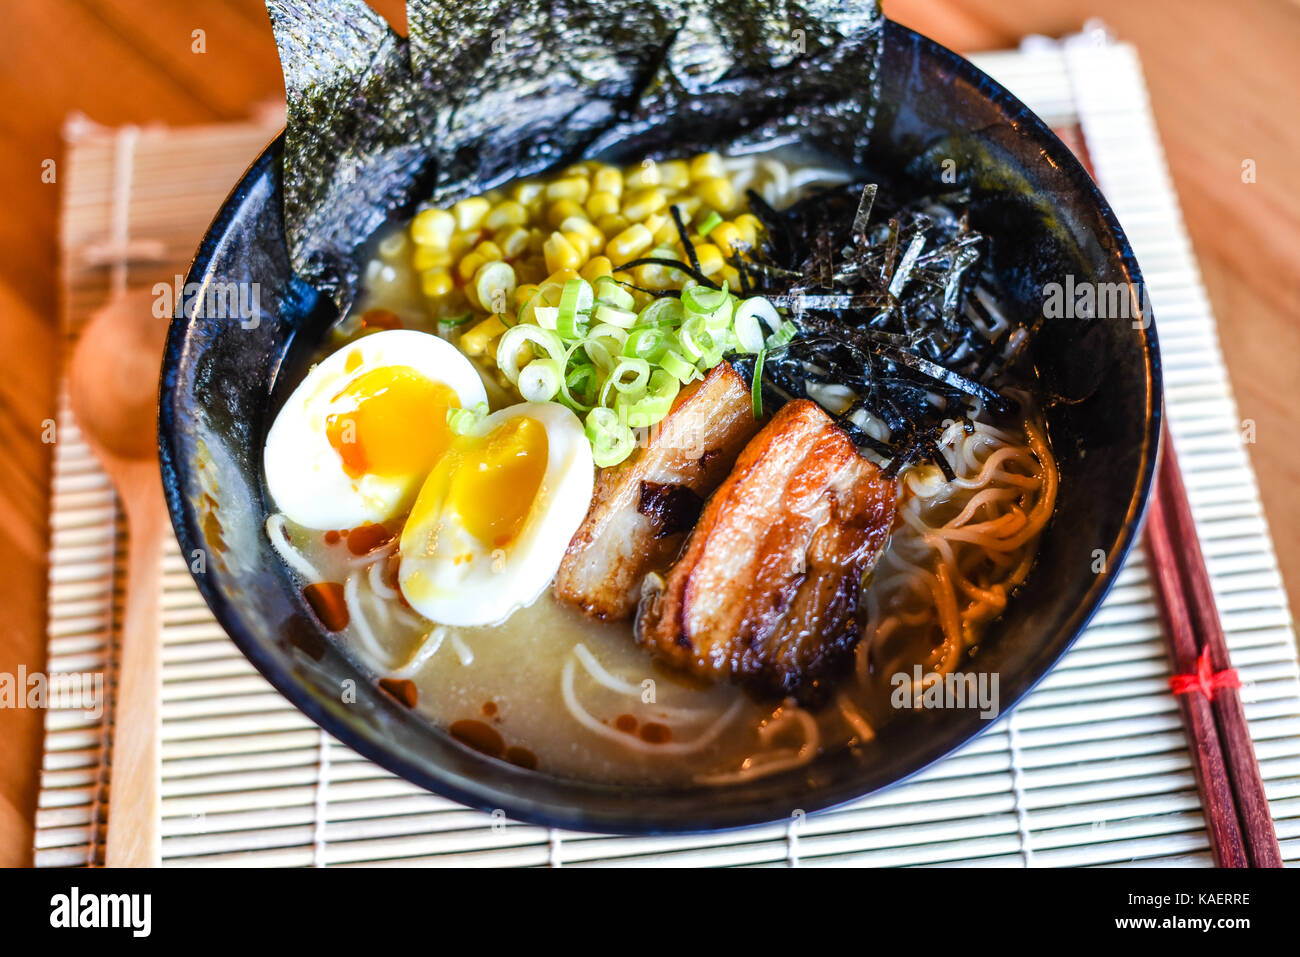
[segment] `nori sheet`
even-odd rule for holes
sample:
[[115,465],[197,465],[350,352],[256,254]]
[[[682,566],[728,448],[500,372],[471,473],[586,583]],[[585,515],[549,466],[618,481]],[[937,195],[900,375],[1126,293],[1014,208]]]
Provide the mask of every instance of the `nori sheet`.
[[362,0],[266,0],[285,78],[288,111],[283,169],[285,227],[294,266],[300,277],[331,297],[342,314],[357,293],[359,247],[385,220],[409,212],[424,198],[442,204],[582,157],[605,154],[623,161],[723,147],[798,140],[853,166],[862,162],[873,124],[884,20],[876,0],[659,0],[631,3],[614,0],[478,0],[462,3],[407,0],[409,36],[402,38]]

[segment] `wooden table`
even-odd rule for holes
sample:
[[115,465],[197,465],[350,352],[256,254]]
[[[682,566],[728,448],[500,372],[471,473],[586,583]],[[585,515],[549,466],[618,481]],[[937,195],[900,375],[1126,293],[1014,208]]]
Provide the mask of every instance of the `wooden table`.
[[[1174,0],[1136,3],[1129,0],[884,0],[890,16],[958,50],[1012,47],[1024,33],[1067,34],[1095,15],[1140,49],[1158,125],[1215,312],[1241,415],[1257,437],[1250,449],[1293,607],[1300,607],[1300,442],[1293,440],[1293,392],[1300,383],[1300,192],[1295,189],[1300,142],[1295,96],[1300,87],[1300,7],[1292,0]],[[259,0],[190,0],[178,4],[139,0],[10,0],[0,48],[0,82],[5,148],[0,157],[0,180],[6,191],[0,227],[0,352],[6,367],[0,385],[0,574],[4,628],[0,628],[0,673],[43,669],[49,446],[41,442],[42,422],[53,415],[57,350],[56,254],[61,124],[74,109],[105,125],[158,122],[181,124],[241,119],[257,104],[283,95],[278,60],[264,10]],[[43,730],[40,711],[0,709],[0,866],[28,863]],[[385,0],[374,5],[404,30],[401,1]],[[1255,161],[1256,183],[1242,183],[1242,163]],[[56,183],[43,181],[45,160],[55,160]],[[195,30],[202,30],[203,52],[196,52]]]

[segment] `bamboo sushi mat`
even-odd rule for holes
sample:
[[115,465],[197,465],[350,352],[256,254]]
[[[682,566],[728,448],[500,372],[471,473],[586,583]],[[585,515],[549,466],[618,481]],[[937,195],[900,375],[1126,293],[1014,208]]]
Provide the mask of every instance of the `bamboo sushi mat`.
[[[761,864],[1210,865],[1212,860],[1142,554],[1136,549],[1098,615],[1074,648],[1023,704],[970,744],[907,783],[840,809],[785,823],[720,834],[634,838],[571,833],[505,821],[422,791],[362,758],[311,724],[260,677],[212,619],[174,545],[163,563],[162,857],[168,865],[404,865]],[[1031,39],[1021,49],[973,58],[1076,144],[1085,141],[1091,162],[1137,253],[1154,303],[1164,363],[1168,414],[1215,589],[1285,859],[1300,862],[1300,693],[1294,632],[1205,295],[1156,134],[1135,50],[1092,32],[1061,44]],[[115,284],[165,281],[183,269],[216,207],[277,126],[273,116],[263,122],[188,129],[104,129],[79,119],[69,123],[62,233],[64,322],[70,337]],[[112,490],[77,433],[63,398],[53,476],[49,592],[49,673],[102,672],[113,685],[113,628],[120,606],[122,529]],[[46,744],[35,837],[37,865],[100,864],[107,823],[107,750],[112,723],[78,711],[50,710],[46,720]]]

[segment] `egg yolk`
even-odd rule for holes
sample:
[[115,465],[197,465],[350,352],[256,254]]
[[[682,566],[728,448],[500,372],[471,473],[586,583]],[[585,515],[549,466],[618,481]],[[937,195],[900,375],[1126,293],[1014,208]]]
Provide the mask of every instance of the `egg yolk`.
[[514,542],[521,532],[542,484],[548,464],[548,441],[544,425],[535,419],[521,416],[509,420],[484,436],[460,438],[429,477],[408,520],[408,527],[419,527],[446,504],[455,510],[464,529],[489,548],[502,548]]
[[332,405],[344,406],[344,410],[326,416],[326,438],[341,458],[345,473],[354,479],[366,475],[385,477],[415,477],[425,475],[445,453],[451,442],[452,435],[447,424],[447,410],[459,404],[455,390],[427,378],[409,367],[393,366],[373,369],[359,375],[333,398]]

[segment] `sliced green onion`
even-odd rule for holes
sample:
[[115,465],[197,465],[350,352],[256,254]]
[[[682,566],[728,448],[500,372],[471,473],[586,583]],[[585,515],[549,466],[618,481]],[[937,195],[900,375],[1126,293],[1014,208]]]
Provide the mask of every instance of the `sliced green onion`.
[[787,320],[767,339],[767,348],[776,348],[791,342],[797,332],[796,326],[791,322]]
[[596,321],[627,329],[634,325],[638,318],[635,312],[615,306],[606,304],[597,304],[594,315]]
[[[558,307],[563,286],[557,282],[547,281],[539,287],[519,311],[518,316],[519,323],[524,324],[530,323],[543,324],[535,317],[535,310],[540,307],[553,308]],[[544,328],[554,328],[553,320],[550,325]]]
[[745,311],[743,303],[741,308],[736,311],[733,321],[733,330],[740,347],[745,353],[756,353],[762,351],[764,344],[764,333],[754,310]]
[[562,306],[558,312],[555,330],[564,340],[584,339],[587,334],[587,328],[585,323],[586,315],[582,314],[566,315]]
[[544,329],[555,330],[557,326],[559,314],[559,307],[539,306],[532,309],[532,315],[538,325]]
[[526,344],[531,344],[540,349],[547,357],[564,363],[568,356],[567,351],[558,334],[535,325],[521,323],[507,330],[499,340],[496,358],[498,366],[512,384],[517,384],[520,370],[519,364],[522,347]]
[[462,325],[468,322],[474,317],[474,313],[470,312],[460,316],[438,319],[438,325],[443,327],[454,328]]
[[723,218],[715,211],[711,211],[710,213],[701,224],[698,230],[699,235],[706,238],[711,231],[723,222]]
[[561,402],[578,412],[586,412],[594,406],[594,384],[596,380],[596,370],[589,364],[574,367],[566,376],[561,387],[559,397]]
[[769,300],[760,296],[756,296],[744,301],[736,310],[736,318],[752,316],[763,321],[772,332],[776,332],[780,327],[782,319],[776,309]]
[[665,324],[675,324],[681,321],[685,314],[680,300],[675,297],[663,297],[654,300],[643,309],[637,318],[636,325]]
[[596,339],[607,340],[612,352],[620,352],[629,337],[629,333],[626,329],[606,323],[600,323],[592,328],[585,339],[589,340]]
[[755,361],[755,365],[751,387],[751,397],[753,417],[756,421],[762,418],[762,395],[761,388],[763,367],[766,349],[758,351]]
[[668,348],[659,359],[661,367],[676,378],[679,382],[685,384],[695,379],[699,375],[699,371],[691,361],[686,358],[675,348]]
[[735,304],[737,300],[733,297],[728,296],[719,307],[705,319],[707,327],[711,330],[722,330],[730,326],[734,312]]
[[688,315],[710,315],[723,306],[730,294],[724,289],[711,289],[700,284],[683,290],[681,296],[681,302]]
[[563,364],[558,360],[547,358],[538,358],[527,364],[520,373],[517,385],[520,393],[525,400],[532,402],[547,402],[556,396],[563,381]]
[[627,412],[620,413],[607,407],[597,406],[588,413],[585,420],[585,432],[592,445],[594,462],[599,467],[605,467],[617,464],[627,458],[633,449],[636,442],[627,421]]
[[627,395],[620,395],[616,401],[617,408],[626,410],[628,417],[628,423],[631,428],[645,428],[663,420],[671,410],[674,401],[680,389],[680,384],[676,378],[662,369],[656,369],[651,373],[648,387],[644,395],[634,400]]
[[475,292],[482,307],[487,311],[493,313],[504,313],[509,307],[509,302],[516,289],[516,277],[513,268],[505,262],[491,262],[480,267],[475,277]]
[[590,312],[595,299],[591,285],[585,279],[577,278],[569,280],[564,284],[560,299],[558,317],[561,322],[574,320],[580,315]]
[[596,281],[594,291],[597,302],[604,303],[625,310],[631,310],[634,305],[634,297],[616,281],[608,276],[601,276]]
[[466,435],[473,431],[488,414],[488,407],[486,403],[479,403],[470,408],[448,408],[447,413],[447,423],[450,429],[457,435]]
[[649,361],[658,361],[660,355],[665,346],[667,336],[665,330],[657,327],[651,326],[633,329],[629,334],[623,348],[623,355],[633,357],[645,359]]

